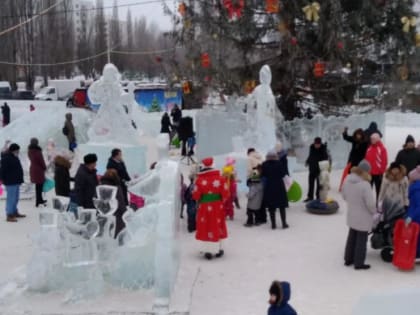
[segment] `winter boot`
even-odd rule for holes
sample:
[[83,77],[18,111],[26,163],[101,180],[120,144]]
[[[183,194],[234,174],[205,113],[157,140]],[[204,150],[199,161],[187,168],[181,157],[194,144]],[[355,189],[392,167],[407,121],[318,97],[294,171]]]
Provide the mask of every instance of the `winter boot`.
[[270,211],[269,214],[270,214],[271,224],[273,230],[276,229],[277,226],[276,225],[275,212],[274,211]]
[[206,252],[204,255],[204,257],[208,260],[212,260],[213,256],[211,253]]
[[280,208],[280,215],[283,229],[287,229],[289,227],[286,221],[286,212],[285,208]]
[[215,255],[216,258],[221,258],[224,254],[224,250],[220,249],[222,250],[218,250],[220,251],[216,254]]

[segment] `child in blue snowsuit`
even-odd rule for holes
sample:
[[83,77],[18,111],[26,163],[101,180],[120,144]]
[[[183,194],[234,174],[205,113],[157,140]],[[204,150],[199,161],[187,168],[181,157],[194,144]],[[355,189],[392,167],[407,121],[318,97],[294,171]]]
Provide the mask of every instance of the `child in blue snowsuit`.
[[[410,173],[409,177],[411,182],[412,182],[410,186],[409,187],[409,205],[407,213],[407,222],[415,222],[419,224],[420,224],[420,180],[418,175],[414,171]],[[420,255],[420,237],[417,246],[417,257],[419,257]]]
[[197,207],[196,202],[192,197],[192,193],[194,189],[194,186],[195,176],[191,174],[189,177],[191,182],[187,189],[186,190],[184,195],[185,203],[187,207],[187,220],[188,232],[193,233],[196,229],[196,215]]
[[268,310],[268,315],[297,315],[296,311],[288,304],[291,294],[290,284],[287,282],[274,281],[271,286],[269,290],[270,298],[269,302],[271,305]]

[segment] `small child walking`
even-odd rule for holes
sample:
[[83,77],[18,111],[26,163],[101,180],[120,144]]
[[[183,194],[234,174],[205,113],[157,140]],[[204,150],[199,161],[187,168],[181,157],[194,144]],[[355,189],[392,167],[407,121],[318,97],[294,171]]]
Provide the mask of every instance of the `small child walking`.
[[289,302],[291,295],[290,283],[286,282],[274,281],[271,285],[269,290],[270,298],[269,302],[270,306],[268,310],[268,315],[297,315],[297,312],[289,304]]
[[247,211],[247,218],[248,216],[247,222],[243,225],[246,227],[251,227],[255,225],[261,225],[257,220],[258,211],[260,211],[262,205],[264,193],[264,187],[260,176],[261,166],[258,166],[253,172],[252,176],[249,178],[247,183],[249,188],[248,196]]
[[197,208],[196,201],[193,199],[192,194],[194,189],[195,175],[195,174],[189,174],[190,184],[185,191],[184,198],[187,209],[187,228],[189,233],[193,233],[196,229],[196,216]]

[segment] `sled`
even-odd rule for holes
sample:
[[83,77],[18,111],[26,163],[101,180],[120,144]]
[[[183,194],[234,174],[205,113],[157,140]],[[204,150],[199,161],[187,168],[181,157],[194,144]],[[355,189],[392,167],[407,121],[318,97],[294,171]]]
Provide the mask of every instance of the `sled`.
[[55,181],[52,179],[46,178],[43,185],[43,192],[46,193],[52,190],[53,188],[54,190],[55,185]]
[[403,219],[399,219],[396,223],[394,231],[394,248],[393,265],[402,270],[411,270],[415,267],[415,262],[417,249],[417,245],[420,228],[419,224],[411,222],[407,227]]
[[341,179],[339,188],[339,192],[343,191],[342,190],[343,185],[346,178],[350,171],[352,166],[351,163],[348,163],[343,171]]
[[293,203],[298,202],[301,200],[302,196],[302,189],[298,182],[294,181],[293,182],[287,192],[288,201]]

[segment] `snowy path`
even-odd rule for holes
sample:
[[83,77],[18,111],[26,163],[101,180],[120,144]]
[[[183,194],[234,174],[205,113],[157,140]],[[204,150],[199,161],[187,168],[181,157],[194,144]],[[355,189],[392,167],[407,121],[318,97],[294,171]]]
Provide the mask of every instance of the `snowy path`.
[[[339,201],[341,208],[338,214],[325,217],[311,215],[305,212],[302,203],[293,205],[288,211],[288,219],[291,229],[271,231],[268,225],[249,229],[242,226],[245,221],[245,209],[236,211],[235,221],[228,223],[230,236],[225,245],[226,256],[219,260],[205,261],[198,253],[198,245],[193,236],[186,231],[186,219],[182,220],[180,238],[182,251],[180,276],[185,278],[185,287],[179,289],[179,294],[175,294],[174,309],[184,312],[191,289],[190,285],[199,271],[198,278],[193,291],[193,299],[190,310],[192,315],[248,315],[266,314],[269,284],[275,279],[291,281],[292,287],[292,296],[291,303],[301,315],[351,315],[352,309],[362,295],[392,288],[409,288],[420,284],[420,270],[404,273],[396,270],[392,265],[382,262],[378,252],[369,248],[367,261],[373,266],[370,271],[359,271],[343,266],[343,253],[347,230],[345,219],[346,210],[337,189],[341,171],[333,171],[332,176],[332,197]],[[4,222],[2,213],[0,221],[0,266],[1,270],[0,283],[9,277],[19,267],[25,265],[31,254],[32,247],[30,238],[38,229],[37,210],[32,208],[33,201],[22,201],[19,208],[29,216],[17,224],[9,224]],[[416,138],[420,138],[420,128],[404,128],[391,126],[386,129],[387,143],[391,161],[404,141],[407,134],[412,133]],[[98,311],[118,309],[118,301],[127,312],[138,312],[140,303],[136,294],[112,296],[105,305],[97,305]],[[306,173],[299,173],[294,177],[306,188]],[[54,311],[49,306],[54,295],[43,299],[46,311]],[[81,304],[77,308],[80,314],[89,311]],[[240,201],[243,209],[247,203],[243,197]],[[0,314],[7,314],[0,304]],[[4,201],[0,201],[0,208],[4,209]]]

